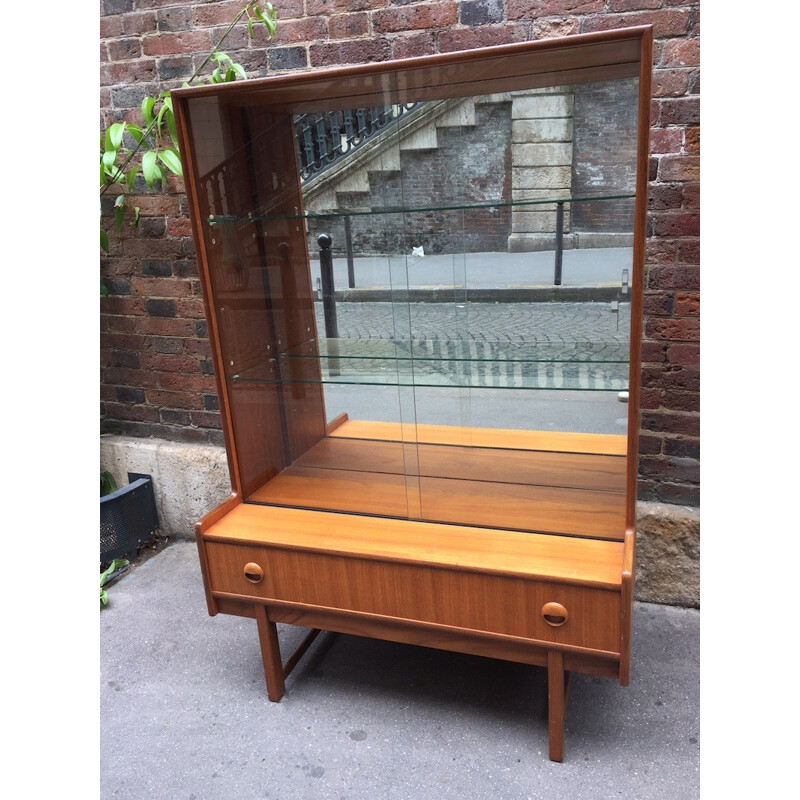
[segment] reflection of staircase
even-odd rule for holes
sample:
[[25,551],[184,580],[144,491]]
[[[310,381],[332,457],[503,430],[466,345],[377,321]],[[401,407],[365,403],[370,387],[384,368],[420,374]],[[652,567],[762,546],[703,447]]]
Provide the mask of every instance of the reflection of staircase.
[[[468,98],[421,104],[397,119],[393,125],[378,133],[350,152],[347,156],[318,174],[311,177],[304,183],[303,192],[306,210],[313,212],[342,208],[344,204],[337,195],[366,194],[371,192],[370,173],[401,172],[401,152],[412,151],[435,150],[438,145],[437,129],[449,127],[472,127],[476,125],[475,100]],[[491,102],[488,98],[481,98],[476,102]]]
[[[556,205],[534,205],[530,201],[554,201],[587,194],[587,189],[574,191],[576,147],[573,121],[577,112],[573,86],[556,87],[422,103],[404,110],[327,167],[303,180],[304,210],[311,216],[335,210],[340,212],[392,208],[452,206],[467,203],[489,206],[493,203],[525,202],[529,203],[468,213],[461,219],[443,214],[424,220],[421,214],[370,223],[366,217],[352,216],[352,233],[346,232],[340,219],[310,221],[309,234],[332,233],[335,252],[341,253],[348,235],[362,254],[401,252],[427,241],[426,253],[507,251],[520,252],[555,249]],[[573,229],[569,202],[564,208],[563,249],[629,246],[632,233],[608,233],[608,228],[578,233]],[[582,169],[598,179],[588,189],[588,195],[603,195],[606,178],[591,159]],[[459,226],[463,225],[468,235],[457,242]],[[338,113],[355,118],[365,110]]]

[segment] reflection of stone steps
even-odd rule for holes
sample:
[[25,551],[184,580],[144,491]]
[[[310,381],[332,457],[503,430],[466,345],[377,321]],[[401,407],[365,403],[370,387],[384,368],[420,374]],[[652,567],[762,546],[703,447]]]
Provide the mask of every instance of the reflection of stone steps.
[[[435,150],[438,145],[437,128],[472,127],[476,124],[475,99],[467,98],[425,104],[400,118],[396,124],[371,139],[346,158],[305,183],[303,188],[304,204],[307,211],[319,213],[324,211],[353,205],[353,194],[369,195],[371,190],[370,175],[375,179],[380,173],[401,172],[401,152],[410,151]],[[490,102],[488,98],[481,98],[480,102]]]

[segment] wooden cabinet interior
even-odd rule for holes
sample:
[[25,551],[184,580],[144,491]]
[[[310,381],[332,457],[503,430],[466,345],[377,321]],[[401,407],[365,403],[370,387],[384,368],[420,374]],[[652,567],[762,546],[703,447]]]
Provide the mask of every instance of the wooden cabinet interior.
[[495,657],[546,667],[549,681],[550,758],[562,760],[567,678],[573,670],[629,682],[643,273],[647,183],[652,28],[643,27],[181,90],[173,95],[232,485],[232,497],[196,524],[197,540],[209,612],[256,617],[270,700],[279,700],[297,655],[282,664],[275,625],[281,622]]

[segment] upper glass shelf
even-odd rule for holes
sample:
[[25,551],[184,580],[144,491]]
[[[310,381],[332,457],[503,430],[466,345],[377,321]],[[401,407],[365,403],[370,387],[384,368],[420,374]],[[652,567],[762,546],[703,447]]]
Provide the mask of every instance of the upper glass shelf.
[[207,221],[209,225],[229,223],[302,219],[328,219],[355,216],[366,216],[422,213],[467,210],[485,210],[490,211],[500,208],[515,208],[531,206],[550,206],[560,204],[583,203],[635,199],[634,192],[597,196],[565,197],[554,197],[530,199],[508,200],[500,199],[491,201],[469,202],[420,206],[388,206],[368,208],[363,207],[324,209],[286,214],[262,215],[256,212],[245,215],[209,215]]
[[277,383],[310,383],[496,389],[536,389],[586,391],[621,391],[628,388],[628,353],[625,344],[617,341],[544,343],[528,342],[495,342],[464,340],[427,340],[399,341],[360,339],[329,339],[318,341],[312,340],[233,375],[233,381]]

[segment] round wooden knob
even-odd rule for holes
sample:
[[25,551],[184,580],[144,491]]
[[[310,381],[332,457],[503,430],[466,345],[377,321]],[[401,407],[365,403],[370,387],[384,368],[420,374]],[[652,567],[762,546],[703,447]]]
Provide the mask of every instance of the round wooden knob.
[[250,583],[259,583],[263,578],[263,569],[257,564],[253,562],[248,562],[244,568],[244,576]]
[[566,623],[568,618],[568,611],[562,604],[554,602],[549,602],[544,604],[541,610],[542,617],[546,623],[554,627],[558,627]]

